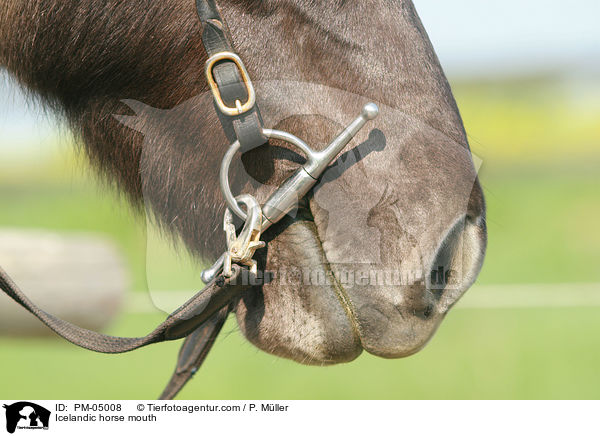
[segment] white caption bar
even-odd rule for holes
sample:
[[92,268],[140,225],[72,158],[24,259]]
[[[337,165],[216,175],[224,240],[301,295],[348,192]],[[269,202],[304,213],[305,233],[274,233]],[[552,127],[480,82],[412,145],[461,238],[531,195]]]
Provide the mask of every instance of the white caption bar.
[[4,409],[0,423],[8,433],[23,436],[41,434],[33,430],[43,430],[42,435],[74,435],[141,434],[145,436],[171,434],[243,434],[277,435],[298,434],[310,436],[314,434],[353,434],[368,435],[374,433],[420,435],[438,434],[477,435],[529,435],[600,434],[597,412],[600,405],[598,401],[534,401],[528,402],[506,401],[155,401],[77,401],[3,400]]

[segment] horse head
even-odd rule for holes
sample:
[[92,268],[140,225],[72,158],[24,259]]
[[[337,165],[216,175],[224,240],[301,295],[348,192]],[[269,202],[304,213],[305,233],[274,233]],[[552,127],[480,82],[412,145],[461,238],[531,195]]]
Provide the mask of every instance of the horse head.
[[[463,125],[448,83],[411,1],[328,1],[222,0],[220,5],[236,47],[254,82],[265,126],[291,132],[316,148],[324,145],[371,100],[380,106],[380,115],[353,140],[294,211],[262,235],[268,246],[256,252],[260,268],[270,278],[247,292],[235,303],[239,327],[249,341],[268,352],[309,364],[326,364],[353,360],[364,350],[383,357],[402,357],[422,349],[449,310],[479,275],[486,246],[485,205]],[[206,58],[192,1],[176,0],[149,3],[89,0],[70,3],[28,1],[18,8],[12,0],[0,16],[0,64],[65,116],[98,169],[128,194],[133,203],[144,204],[162,226],[181,239],[198,259],[212,260],[224,250],[224,236],[221,230],[224,205],[218,182],[219,164],[230,141],[220,127],[202,72]],[[231,186],[235,192],[252,192],[261,203],[302,163],[303,156],[283,142],[274,140],[246,153],[231,166]]]

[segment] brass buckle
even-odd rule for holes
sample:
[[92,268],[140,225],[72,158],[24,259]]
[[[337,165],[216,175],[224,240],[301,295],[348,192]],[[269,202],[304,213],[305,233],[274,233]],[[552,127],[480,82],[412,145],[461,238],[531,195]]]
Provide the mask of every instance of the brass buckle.
[[[235,53],[229,52],[220,52],[210,57],[206,62],[205,73],[216,103],[220,110],[225,114],[230,116],[234,116],[242,114],[252,109],[255,103],[255,92],[247,71],[241,59]],[[223,100],[219,89],[213,75],[213,68],[215,64],[222,60],[229,60],[234,62],[241,74],[241,77],[246,87],[248,98],[246,102],[242,104],[240,100],[236,100],[236,107],[231,107],[226,105]]]

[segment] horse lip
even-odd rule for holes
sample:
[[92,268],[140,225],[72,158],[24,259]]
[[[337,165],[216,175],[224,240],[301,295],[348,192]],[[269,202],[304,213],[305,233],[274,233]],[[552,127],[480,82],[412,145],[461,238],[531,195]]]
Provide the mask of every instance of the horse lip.
[[343,283],[339,280],[333,268],[326,249],[320,236],[318,227],[315,222],[315,215],[311,207],[309,196],[299,199],[298,208],[293,219],[296,221],[298,217],[302,217],[314,223],[315,233],[319,243],[319,248],[322,254],[321,265],[332,278],[334,288],[340,304],[346,313],[356,339],[359,342],[361,349],[364,349],[361,339],[361,331],[355,307]]
[[[352,304],[343,286],[335,278],[317,231],[307,197],[299,201],[299,207],[267,230],[263,236],[268,243],[266,248],[257,252],[260,268],[265,270],[262,286],[253,290],[238,304],[236,314],[241,329],[247,338],[258,347],[277,355],[310,364],[332,364],[354,360],[363,350],[360,340],[360,333]],[[287,338],[296,336],[302,332],[307,333],[297,343]],[[313,345],[304,347],[301,343],[310,343],[309,337],[316,331],[320,332],[312,340]],[[275,342],[286,351],[277,351],[272,348]],[[289,322],[298,327],[298,331],[284,326]],[[314,321],[313,329],[303,330],[307,322],[310,326]],[[280,344],[285,340],[290,346]]]

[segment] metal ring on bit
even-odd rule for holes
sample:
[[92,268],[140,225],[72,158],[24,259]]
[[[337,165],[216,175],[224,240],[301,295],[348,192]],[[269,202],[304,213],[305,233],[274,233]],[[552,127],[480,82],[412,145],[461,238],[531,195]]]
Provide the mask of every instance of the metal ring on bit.
[[[226,203],[233,213],[246,222],[247,215],[240,207],[231,191],[228,176],[230,164],[234,156],[240,148],[240,142],[237,140],[231,144],[222,161],[219,178],[220,180],[220,187],[225,199]],[[263,129],[262,132],[267,138],[279,139],[287,142],[297,147],[305,154],[308,159],[313,153],[309,146],[299,138],[287,132],[269,129]]]

